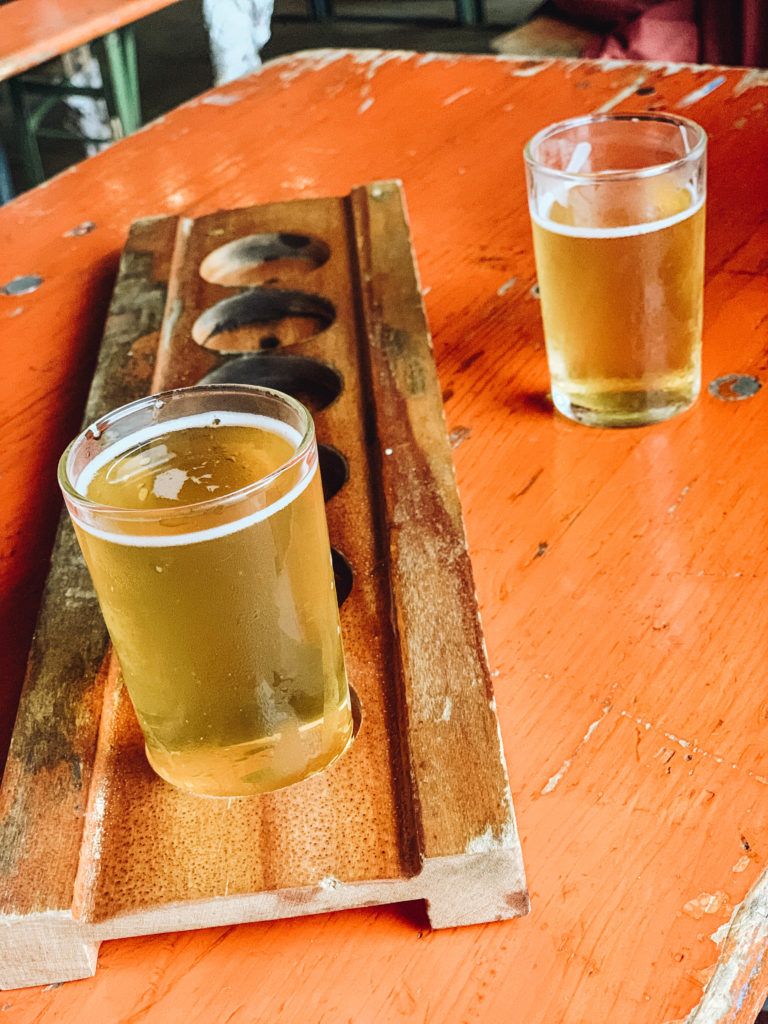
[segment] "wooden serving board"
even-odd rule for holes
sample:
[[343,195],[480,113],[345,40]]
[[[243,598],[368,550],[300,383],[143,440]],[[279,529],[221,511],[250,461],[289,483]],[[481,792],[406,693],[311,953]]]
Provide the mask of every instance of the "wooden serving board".
[[147,393],[206,380],[245,381],[279,387],[305,400],[314,412],[340,589],[342,627],[349,677],[362,709],[356,737],[348,753],[319,776],[271,795],[227,800],[202,798],[178,791],[154,775],[145,760],[141,735],[110,650],[98,607],[69,523],[62,519],[32,650],[0,799],[0,984],[5,988],[69,980],[94,973],[99,943],[104,939],[300,915],[422,898],[434,928],[500,920],[528,912],[528,897],[439,390],[400,186],[380,181],[340,198],[301,200],[217,213],[194,221],[168,216],[134,223],[124,251],[85,417],[86,422]]

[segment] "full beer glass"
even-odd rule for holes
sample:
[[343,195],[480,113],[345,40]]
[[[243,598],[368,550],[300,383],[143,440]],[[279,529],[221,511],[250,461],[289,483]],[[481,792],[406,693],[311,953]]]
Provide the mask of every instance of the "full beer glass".
[[706,135],[698,125],[686,119],[662,113],[606,114],[571,119],[543,129],[526,145],[524,153],[536,264],[553,403],[568,418],[593,426],[624,427],[660,422],[688,408],[699,394],[700,378],[706,181]]
[[148,760],[155,771],[172,785],[204,796],[245,796],[281,788],[322,770],[345,750],[352,736],[352,720],[313,424],[309,411],[290,397],[265,388],[225,385],[179,389],[139,400],[101,418],[74,440],[60,459],[59,480],[144,737]]

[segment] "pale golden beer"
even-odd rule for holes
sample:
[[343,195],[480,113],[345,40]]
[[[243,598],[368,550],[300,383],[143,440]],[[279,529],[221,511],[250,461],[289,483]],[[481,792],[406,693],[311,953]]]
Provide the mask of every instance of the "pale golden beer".
[[59,478],[143,734],[149,763],[172,785],[203,795],[242,796],[273,790],[304,779],[327,766],[346,749],[352,734],[352,719],[313,428],[308,412],[290,398],[265,389],[227,386],[185,389],[126,406],[80,436],[63,456]]
[[[527,147],[530,213],[553,402],[559,411],[576,421],[599,426],[635,426],[664,420],[694,403],[700,389],[705,210],[704,163],[705,137],[693,123],[663,115],[582,118],[541,132]],[[534,155],[551,164],[540,170]]]

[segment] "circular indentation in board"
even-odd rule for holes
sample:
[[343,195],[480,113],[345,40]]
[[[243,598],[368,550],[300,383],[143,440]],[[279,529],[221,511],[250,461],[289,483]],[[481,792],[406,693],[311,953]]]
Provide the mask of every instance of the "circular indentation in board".
[[265,288],[254,288],[222,300],[201,314],[192,326],[192,338],[202,347],[224,353],[234,353],[258,350],[264,343],[267,348],[293,344],[320,333],[332,324],[335,318],[335,309],[332,303],[322,296],[300,291]]
[[309,357],[294,355],[274,355],[265,353],[244,356],[226,361],[200,379],[199,384],[247,384],[273,388],[294,397],[314,413],[326,408],[338,397],[343,388],[343,378],[339,372],[327,364]]
[[348,561],[344,555],[335,548],[331,548],[331,553],[332,563],[337,596],[337,601],[340,608],[349,595],[351,591],[354,580],[354,573]]
[[286,273],[305,273],[323,265],[329,259],[330,249],[323,240],[308,235],[288,232],[254,234],[240,238],[221,246],[206,256],[199,268],[200,276],[211,283],[229,286],[236,286],[260,284],[269,279],[278,278]]
[[329,501],[343,486],[349,478],[349,465],[345,456],[335,447],[322,443],[318,443],[319,466],[321,477],[324,500]]

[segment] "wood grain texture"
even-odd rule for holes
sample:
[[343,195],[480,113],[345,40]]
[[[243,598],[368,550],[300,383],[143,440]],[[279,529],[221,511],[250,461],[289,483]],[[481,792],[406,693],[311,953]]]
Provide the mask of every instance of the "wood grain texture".
[[[3,995],[8,1020],[63,1024],[85,1019],[166,1021],[182,1014],[189,1021],[393,1021],[571,1024],[618,1019],[643,1024],[753,1022],[768,990],[764,936],[740,915],[766,916],[762,873],[768,863],[763,635],[768,627],[762,437],[768,428],[768,389],[738,401],[724,401],[707,390],[712,381],[735,372],[765,381],[768,247],[767,76],[756,70],[379,53],[320,52],[289,57],[183,108],[72,172],[0,209],[0,281],[38,272],[46,283],[27,297],[0,296],[6,366],[0,378],[0,551],[3,702],[12,709],[58,512],[54,480],[55,457],[79,421],[119,251],[132,220],[154,213],[198,217],[218,210],[302,197],[346,194],[361,181],[403,179],[447,419],[534,913],[515,922],[428,932],[421,909],[408,904],[104,943],[95,979]],[[550,406],[520,149],[533,132],[560,117],[602,109],[669,109],[701,122],[710,139],[703,393],[692,410],[665,425],[640,430],[595,432],[555,417]],[[81,237],[67,233],[88,220],[97,228]]]
[[[528,897],[444,423],[437,378],[415,274],[401,191],[395,182],[353,190],[352,198],[297,201],[213,214],[197,221],[173,217],[139,221],[131,230],[118,277],[87,410],[89,421],[135,397],[248,369],[250,383],[273,384],[269,373],[306,364],[338,375],[340,395],[314,412],[318,439],[342,453],[350,469],[329,516],[331,543],[341,549],[356,577],[341,613],[348,676],[362,707],[362,720],[350,752],[305,783],[251,800],[211,800],[174,790],[153,773],[116,661],[106,647],[103,623],[69,524],[62,522],[0,800],[7,806],[2,931],[6,955],[0,961],[0,984],[6,988],[72,979],[94,973],[98,943],[105,938],[268,919],[424,897],[435,928],[506,919],[528,911]],[[262,267],[269,287],[206,281],[201,268],[242,240],[255,251],[233,261],[235,276]],[[302,311],[308,305],[333,311],[332,321],[303,341],[302,317],[273,315],[283,302]],[[240,313],[223,312],[215,335],[195,341],[196,325],[207,312],[235,299]],[[385,335],[399,338],[383,373],[370,352]],[[327,256],[318,266],[289,257],[311,238]],[[157,342],[157,358],[136,362],[134,344],[145,355],[148,328]],[[285,247],[283,262],[259,257],[265,244]],[[263,337],[280,348],[278,355],[259,352]],[[306,387],[287,380],[285,390],[299,398]],[[394,441],[405,422],[409,433]]]

